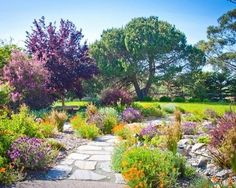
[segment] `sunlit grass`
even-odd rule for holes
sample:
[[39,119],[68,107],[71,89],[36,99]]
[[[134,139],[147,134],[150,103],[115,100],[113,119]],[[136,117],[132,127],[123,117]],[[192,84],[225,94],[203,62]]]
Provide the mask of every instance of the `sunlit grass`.
[[[65,105],[68,106],[76,106],[81,107],[88,106],[86,105],[90,102],[86,101],[69,101],[65,102]],[[62,103],[59,101],[58,101],[54,103],[53,106],[54,107],[62,106]]]
[[[146,107],[152,106],[156,106],[160,103],[161,107],[172,104],[183,109],[187,112],[189,112],[197,114],[204,114],[205,110],[207,109],[211,109],[222,115],[225,111],[229,111],[231,109],[234,111],[236,111],[236,105],[225,104],[217,103],[176,103],[170,102],[172,103],[164,102],[134,102]],[[74,106],[83,107],[87,106],[88,103],[89,105],[89,101],[69,101],[64,103],[67,106]],[[56,107],[61,106],[61,102],[60,101],[53,103],[53,107]]]
[[199,114],[204,114],[205,110],[207,109],[211,109],[215,111],[219,114],[223,114],[225,111],[229,111],[231,109],[234,111],[236,111],[236,105],[225,104],[215,103],[177,103],[155,102],[134,102],[146,107],[151,106],[155,106],[160,103],[161,107],[172,104],[179,107],[183,109],[187,112],[189,112]]

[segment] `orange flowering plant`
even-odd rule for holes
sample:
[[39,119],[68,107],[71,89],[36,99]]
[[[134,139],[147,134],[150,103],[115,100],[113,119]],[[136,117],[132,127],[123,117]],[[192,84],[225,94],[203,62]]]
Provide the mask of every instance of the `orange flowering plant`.
[[175,184],[178,177],[179,171],[179,167],[176,161],[178,161],[177,156],[170,152],[166,151],[161,151],[158,149],[151,149],[147,147],[133,147],[124,152],[121,163],[121,172],[127,182],[127,184],[131,187],[173,187]]
[[6,166],[0,168],[0,186],[1,184],[5,185],[9,185],[15,182],[23,179],[23,172],[22,174],[23,169],[20,170],[16,169],[14,165],[10,163],[11,164],[5,165]]
[[132,135],[132,134],[129,128],[124,125],[124,124],[121,123],[117,125],[112,129],[113,134],[122,138],[123,139],[127,139],[131,137]]

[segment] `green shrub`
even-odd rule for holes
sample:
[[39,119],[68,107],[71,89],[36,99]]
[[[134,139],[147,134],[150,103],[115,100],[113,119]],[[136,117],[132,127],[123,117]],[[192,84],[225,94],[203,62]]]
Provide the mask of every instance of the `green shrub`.
[[187,101],[189,102],[196,103],[194,102],[199,103],[201,102],[201,99],[199,98],[191,98]]
[[117,117],[112,116],[108,116],[106,117],[105,117],[103,121],[104,125],[104,126],[103,130],[102,130],[104,134],[110,134],[112,133],[112,129],[113,129],[115,125],[117,125],[118,122]]
[[179,171],[179,167],[176,163],[177,157],[170,152],[165,151],[161,151],[158,149],[152,149],[145,147],[134,147],[131,149],[127,150],[124,154],[122,158],[122,174],[127,182],[128,186],[133,187],[139,186],[142,187],[174,187],[175,184],[178,177]]
[[76,115],[75,116],[71,118],[70,123],[71,123],[73,128],[76,129],[82,124],[85,124],[86,122],[86,120],[81,116],[83,115],[78,114]]
[[176,106],[172,104],[169,104],[162,106],[162,110],[166,112],[171,114],[174,113],[175,109],[176,111]]
[[185,121],[196,122],[200,122],[204,119],[203,118],[201,115],[197,114],[187,114],[184,118]]
[[182,113],[186,113],[185,109],[181,107],[177,106],[176,105],[176,110],[180,111]]
[[213,188],[215,187],[213,183],[208,179],[207,178],[199,177],[201,178],[197,178],[190,187],[193,188]]
[[207,103],[212,102],[208,99],[203,99],[202,101],[205,103]]
[[199,138],[198,136],[197,142],[199,143],[203,143],[207,144],[211,141],[210,140],[209,136],[200,136]]
[[34,120],[34,116],[33,116],[29,113],[29,109],[25,106],[21,106],[19,113],[13,114],[12,113],[11,118],[9,118],[5,116],[0,117],[0,156],[5,156],[6,152],[9,148],[12,142],[16,139],[23,135],[25,135],[31,137],[37,137],[42,138],[43,134],[41,133],[39,123],[35,122]]
[[110,107],[103,107],[105,108],[100,108],[98,112],[102,119],[103,125],[102,129],[103,133],[107,134],[111,134],[112,132],[112,128],[113,130],[114,126],[118,124],[118,113],[114,108]]
[[181,97],[175,97],[173,101],[173,102],[177,102],[182,103],[180,102],[185,102],[185,98]]
[[184,177],[186,178],[190,178],[189,179],[195,176],[196,174],[196,169],[193,167],[189,165],[185,165],[184,173]]
[[74,116],[71,120],[71,123],[72,125],[75,130],[76,134],[80,137],[89,139],[93,139],[95,138],[99,135],[100,131],[98,127],[94,124],[88,124],[86,121],[86,119],[79,115]]
[[76,130],[76,134],[80,137],[89,139],[93,139],[97,137],[99,134],[99,128],[95,127],[97,126],[93,124],[88,124],[84,123],[86,124],[81,124]]
[[178,166],[179,170],[179,172],[178,176],[182,178],[187,178],[189,179],[195,176],[196,175],[196,171],[195,168],[194,168],[191,166],[186,164],[186,160],[185,157],[181,156],[182,155],[177,154],[175,164],[176,162],[175,166]]
[[125,142],[121,142],[120,144],[115,147],[114,152],[112,156],[112,167],[115,172],[121,172],[122,168],[121,164],[123,155],[126,150],[127,150],[127,146]]
[[100,108],[98,111],[100,115],[105,116],[109,116],[118,117],[118,113],[115,108],[111,107],[102,107],[104,108]]
[[9,125],[6,127],[10,130],[15,132],[16,133],[26,135],[30,137],[43,137],[43,136],[40,132],[39,125],[40,124],[34,121],[34,116],[31,115],[29,109],[25,106],[21,106],[20,109],[19,113],[15,114],[12,115],[10,120],[9,118],[8,121]]
[[141,111],[143,108],[143,107],[140,103],[136,102],[134,102],[134,104],[133,102],[131,106],[136,109]]
[[152,106],[150,107],[146,107],[141,110],[143,116],[148,117],[152,116],[153,117],[163,117],[164,115],[163,111],[160,109],[156,107],[152,107]]
[[143,97],[144,98],[140,101],[150,102],[153,101],[153,98],[150,96],[147,96]]
[[170,97],[166,96],[161,96],[163,97],[160,97],[159,101],[162,102],[171,102],[172,101]]

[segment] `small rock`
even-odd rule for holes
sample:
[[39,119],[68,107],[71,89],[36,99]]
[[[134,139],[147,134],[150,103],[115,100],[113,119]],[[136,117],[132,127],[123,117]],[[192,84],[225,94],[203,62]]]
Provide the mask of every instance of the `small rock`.
[[194,144],[191,150],[192,153],[193,151],[193,153],[198,150],[202,148],[202,147],[206,145],[203,143],[197,143],[195,144]]
[[126,184],[125,180],[124,180],[122,175],[118,173],[116,173],[115,176],[115,183],[120,184]]
[[231,171],[227,169],[223,169],[225,170],[222,170],[216,173],[216,176],[220,178],[227,178],[231,172]]
[[178,143],[178,148],[183,149],[185,148],[188,143],[189,145],[191,140],[189,139],[181,139]]
[[198,167],[198,162],[193,162],[190,164],[194,167]]
[[199,158],[198,165],[196,165],[200,168],[206,168],[208,162],[208,158],[200,156],[202,157]]

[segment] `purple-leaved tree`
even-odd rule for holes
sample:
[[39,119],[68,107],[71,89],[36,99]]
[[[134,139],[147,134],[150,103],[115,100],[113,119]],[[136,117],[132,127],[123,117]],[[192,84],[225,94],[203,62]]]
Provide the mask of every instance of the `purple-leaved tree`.
[[27,32],[26,46],[30,54],[36,54],[39,60],[44,60],[46,69],[50,75],[49,87],[54,90],[58,98],[62,100],[62,104],[64,107],[64,100],[68,92],[74,92],[78,97],[82,97],[82,80],[91,78],[98,73],[98,69],[93,59],[89,55],[89,50],[86,42],[82,43],[83,36],[81,31],[82,30],[78,31],[73,23],[67,20],[61,20],[58,31],[56,27],[52,22],[47,25],[43,16],[40,20],[34,20],[33,24],[34,26],[31,32]]

